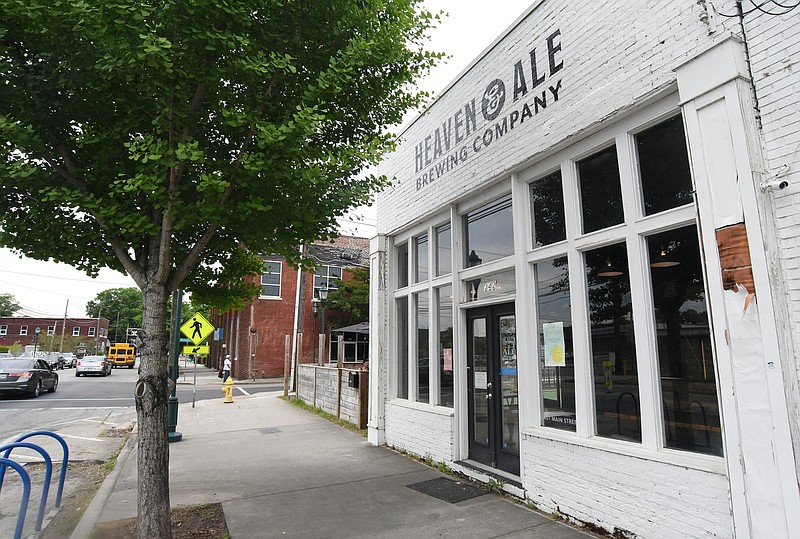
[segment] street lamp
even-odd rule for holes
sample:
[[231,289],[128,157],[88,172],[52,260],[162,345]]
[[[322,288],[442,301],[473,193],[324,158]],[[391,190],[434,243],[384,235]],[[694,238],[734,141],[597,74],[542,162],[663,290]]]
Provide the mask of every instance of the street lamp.
[[316,299],[312,299],[313,330],[313,334],[314,336],[312,340],[313,350],[312,358],[312,362],[316,362],[317,355],[316,353],[317,331],[317,327],[316,325],[319,308],[318,302]]
[[34,357],[36,357],[38,342],[39,335],[41,331],[41,328],[37,326],[34,331],[35,335],[34,340]]
[[[329,291],[328,290],[327,285],[323,283],[322,287],[319,289],[318,294],[321,305],[321,330],[324,337],[326,335],[325,324],[325,308]],[[322,351],[324,356],[327,349],[326,343],[325,343]]]

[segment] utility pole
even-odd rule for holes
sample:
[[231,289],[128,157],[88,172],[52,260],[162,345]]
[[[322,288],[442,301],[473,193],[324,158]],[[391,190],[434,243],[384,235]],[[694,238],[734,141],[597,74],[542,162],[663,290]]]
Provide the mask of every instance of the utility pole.
[[66,303],[64,318],[62,324],[61,339],[59,349],[59,353],[63,352],[63,348],[64,336],[68,307],[69,300],[67,298]]

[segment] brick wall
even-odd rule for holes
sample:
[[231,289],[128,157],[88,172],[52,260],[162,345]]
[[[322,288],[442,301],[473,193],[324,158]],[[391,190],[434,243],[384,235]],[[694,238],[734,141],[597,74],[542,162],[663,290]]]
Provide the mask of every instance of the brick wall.
[[[396,178],[395,184],[377,197],[378,233],[391,233],[439,209],[477,188],[575,137],[675,83],[673,68],[712,42],[707,27],[700,19],[703,9],[694,1],[663,2],[659,1],[598,3],[588,0],[545,0],[454,84],[426,112],[401,134],[402,144],[380,167],[380,172]],[[507,91],[504,106],[496,118],[487,121],[482,114],[482,96],[494,79],[502,80]],[[514,100],[515,71],[524,76],[528,92]],[[536,78],[545,78],[533,89],[531,51],[536,55]],[[724,24],[735,30],[737,26],[734,20],[722,19],[717,34],[724,32]],[[715,2],[716,9],[732,11],[733,2]],[[463,111],[474,103],[475,124],[467,120],[469,115]],[[444,133],[449,121],[451,139],[448,152]],[[545,108],[534,100],[544,94]],[[435,177],[423,185],[425,174]],[[437,138],[443,151],[438,155]],[[420,147],[424,159],[418,160]]]
[[[773,291],[777,314],[776,321],[782,337],[782,365],[787,387],[786,394],[789,407],[790,424],[796,446],[800,446],[800,333],[797,329],[800,325],[800,110],[800,12],[795,10],[786,15],[772,16],[757,12],[744,17],[754,81],[762,122],[762,141],[765,160],[763,175],[755,174],[763,181],[788,181],[786,189],[769,189],[763,196],[762,219],[766,224],[765,241],[768,259],[773,269]],[[780,12],[785,11],[769,3],[767,11]],[[800,468],[800,452],[795,450],[795,461]]]
[[434,461],[449,463],[453,461],[453,413],[416,408],[413,404],[404,401],[397,400],[386,403],[386,444],[421,457],[430,456]]
[[725,475],[690,469],[685,467],[626,456],[572,444],[543,439],[523,434],[522,441],[522,479],[528,497],[543,511],[560,513],[576,521],[593,522],[613,533],[620,522],[625,524],[625,531],[648,539],[686,537],[733,537],[730,513],[727,479]]

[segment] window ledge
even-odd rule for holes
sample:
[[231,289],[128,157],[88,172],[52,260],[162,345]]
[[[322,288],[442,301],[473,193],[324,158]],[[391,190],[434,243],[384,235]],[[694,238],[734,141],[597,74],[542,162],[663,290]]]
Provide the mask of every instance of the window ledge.
[[259,298],[257,299],[264,300],[282,300],[283,298],[279,296],[259,296]]
[[406,399],[395,398],[389,401],[389,404],[395,405],[399,407],[414,410],[437,414],[437,415],[453,417],[454,415],[454,409],[446,407],[417,402],[413,402]]
[[575,434],[542,427],[521,429],[522,437],[536,438],[571,444],[597,450],[604,451],[661,463],[684,467],[721,475],[726,475],[727,469],[725,458],[665,448],[657,450],[648,449],[635,442],[617,442],[599,437],[581,438]]

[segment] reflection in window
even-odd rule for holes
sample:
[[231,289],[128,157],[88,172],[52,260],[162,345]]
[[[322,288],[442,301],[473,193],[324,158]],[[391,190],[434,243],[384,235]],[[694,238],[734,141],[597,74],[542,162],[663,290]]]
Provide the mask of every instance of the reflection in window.
[[571,431],[576,431],[575,412],[575,384],[570,293],[567,257],[561,257],[556,259],[537,263],[535,269],[537,296],[538,327],[544,417],[542,425]]
[[473,420],[472,429],[474,441],[484,445],[489,445],[489,426],[488,422],[489,410],[489,402],[486,397],[488,373],[488,344],[486,322],[486,318],[482,317],[473,319],[471,331],[472,339],[469,345],[468,353],[472,353],[472,372]]
[[658,342],[658,348],[666,446],[681,449],[722,456],[723,452],[720,419],[716,389],[714,361],[712,353],[704,284],[697,233],[694,225],[649,237],[647,241],[650,258],[652,287]]
[[624,219],[619,170],[616,147],[612,146],[577,163],[583,216],[583,232],[588,233],[621,223]]
[[533,216],[533,247],[539,247],[561,241],[566,239],[566,233],[561,173],[557,171],[531,184],[530,188]]
[[438,313],[439,345],[440,392],[440,405],[452,408],[454,403],[453,379],[454,375],[453,358],[453,309],[452,286],[448,285],[440,288],[438,293],[439,303]]
[[466,217],[466,250],[464,254],[466,267],[470,267],[512,255],[514,250],[511,194],[505,196],[468,213]]
[[402,288],[408,286],[409,283],[408,278],[408,244],[406,243],[396,246],[397,262],[398,288]]
[[416,295],[417,301],[417,365],[418,369],[417,394],[417,401],[428,403],[430,400],[430,372],[429,343],[428,339],[429,331],[429,305],[427,292],[423,292]]
[[428,279],[429,264],[428,247],[428,238],[427,233],[416,238],[415,239],[416,255],[415,278],[415,282],[421,282]]
[[587,270],[591,341],[595,394],[597,434],[605,437],[641,441],[640,395],[634,341],[629,273],[625,244],[621,243],[586,252],[585,258]]
[[452,248],[452,231],[449,223],[436,229],[437,246],[436,247],[436,275],[439,276],[448,274],[452,272],[452,258],[451,254]]
[[679,115],[646,130],[635,137],[638,154],[640,174],[646,216],[693,202],[692,201],[693,188],[690,174],[690,167],[682,119]]
[[396,339],[397,345],[397,397],[403,399],[408,399],[408,301],[408,297],[402,297],[397,299],[397,321],[396,325],[397,331]]

